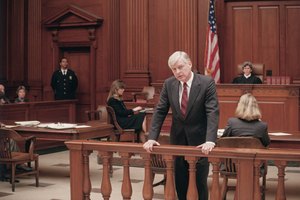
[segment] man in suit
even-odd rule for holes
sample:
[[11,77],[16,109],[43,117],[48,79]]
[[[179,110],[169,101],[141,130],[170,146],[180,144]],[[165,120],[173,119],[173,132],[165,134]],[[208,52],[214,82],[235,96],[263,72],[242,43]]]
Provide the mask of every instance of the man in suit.
[[[202,153],[207,154],[214,148],[217,135],[219,116],[219,110],[215,84],[211,77],[196,74],[192,72],[192,64],[190,58],[185,52],[177,51],[170,56],[168,64],[174,75],[165,81],[160,96],[160,100],[153,115],[148,140],[144,145],[144,149],[151,153],[153,146],[160,144],[157,141],[164,120],[170,108],[172,109],[172,123],[170,135],[170,143],[174,145],[182,145],[195,146],[200,149]],[[177,195],[179,200],[186,200],[188,185],[188,163],[180,156],[175,159],[175,179]],[[197,163],[197,186],[199,199],[204,200],[208,200],[208,193],[207,180],[209,169],[208,158],[200,158]]]
[[53,73],[51,81],[51,85],[55,95],[55,100],[60,100],[75,99],[76,97],[76,91],[78,84],[78,80],[76,75],[75,72],[68,68],[68,63],[67,58],[63,57],[60,62],[60,69],[57,70]]

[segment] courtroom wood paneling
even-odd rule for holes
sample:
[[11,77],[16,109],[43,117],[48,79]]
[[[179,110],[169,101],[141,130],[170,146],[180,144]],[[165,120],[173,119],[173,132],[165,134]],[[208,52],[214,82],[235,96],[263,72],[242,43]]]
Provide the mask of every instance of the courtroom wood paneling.
[[8,76],[7,80],[11,82],[15,82],[19,85],[25,78],[24,70],[25,72],[26,68],[24,64],[24,47],[25,43],[24,39],[25,35],[24,28],[25,24],[24,23],[24,11],[25,1],[12,0],[7,2],[9,3],[8,7],[8,38],[9,44],[8,42],[9,47],[5,48],[8,50],[8,63],[7,70]]
[[0,108],[1,115],[0,116],[0,121],[4,122],[24,121],[33,120],[37,120],[43,122],[65,122],[74,123],[76,118],[76,101],[71,100],[69,101],[54,101],[34,102],[18,104],[9,104],[1,105]]
[[286,63],[285,64],[286,68],[285,69],[285,74],[289,75],[295,79],[300,80],[300,69],[299,71],[300,55],[300,25],[299,21],[300,17],[300,2],[298,2],[298,5],[288,5],[284,7],[285,9],[285,17],[286,21],[285,28],[286,39],[285,58]]
[[0,1],[0,25],[1,23],[0,30],[0,81],[3,82],[6,80],[7,80],[7,52],[5,47],[7,47],[7,20],[8,22],[7,13],[7,0],[4,0]]
[[[300,112],[299,101],[300,85],[270,85],[258,84],[254,85],[242,84],[217,84],[217,93],[219,104],[220,111],[219,128],[224,128],[227,124],[228,119],[235,116],[235,110],[239,100],[242,95],[246,93],[252,93],[256,98],[258,102],[260,108],[262,112],[262,120],[268,123],[268,131],[284,131],[299,132],[300,128]],[[162,84],[155,84],[155,90],[158,96],[162,88]],[[148,105],[142,105],[146,107],[151,107],[156,102],[152,102]],[[134,107],[133,103],[126,105],[130,105],[130,107]]]
[[[175,51],[179,50],[186,51],[192,59],[194,70],[203,72],[205,37],[207,25],[207,19],[208,1],[182,0],[168,0],[166,1],[154,0],[149,2],[149,10],[150,14],[149,23],[149,66],[151,73],[151,78],[152,82],[161,82],[168,77],[172,75],[167,63],[169,56]],[[201,55],[199,52],[201,48]]]
[[27,66],[27,70],[25,73],[27,81],[27,85],[31,87],[27,88],[30,89],[27,96],[33,101],[40,101],[43,99],[42,92],[42,67],[41,69],[42,63],[42,31],[41,27],[42,13],[41,11],[42,7],[42,1],[38,0],[28,0],[28,4],[27,9],[28,20],[26,24],[27,25],[26,29],[28,33],[27,44],[27,49],[25,52],[26,63],[24,64]]
[[122,20],[121,23],[121,27],[120,31],[123,33],[120,36],[120,48],[123,50],[120,52],[121,66],[121,78],[125,80],[126,83],[128,83],[127,88],[130,90],[131,87],[137,88],[137,86],[149,85],[150,84],[148,64],[148,51],[149,47],[148,43],[149,39],[148,22],[149,22],[148,5],[148,0],[129,0],[127,1],[121,1],[120,4],[121,5],[120,14]]
[[[194,69],[203,73],[203,63],[207,25],[207,13],[209,0],[77,0],[66,0],[56,1],[46,0],[10,1],[4,0],[0,2],[1,12],[1,36],[5,37],[0,42],[0,77],[0,81],[5,83],[8,95],[13,98],[17,86],[21,84],[30,85],[29,96],[31,100],[53,100],[53,92],[50,86],[51,73],[58,67],[59,57],[62,53],[62,47],[89,48],[89,58],[87,71],[91,74],[87,80],[83,67],[76,73],[82,81],[79,92],[80,100],[83,100],[80,112],[88,108],[93,109],[99,104],[105,103],[109,87],[112,81],[118,78],[124,79],[127,84],[127,93],[138,91],[145,85],[160,83],[172,74],[167,65],[168,56],[176,50],[184,50],[191,55]],[[236,75],[235,70],[237,64],[247,59],[257,63],[264,63],[266,68],[272,71],[274,76],[279,75],[290,75],[296,82],[300,83],[299,57],[300,27],[298,22],[300,1],[243,1],[234,1],[216,0],[218,33],[221,59],[221,81],[229,84]],[[88,28],[59,28],[50,30],[42,25],[45,20],[71,5],[75,5],[84,13],[103,18],[102,26],[92,30]],[[85,19],[72,14],[57,20],[71,23]],[[81,91],[89,85],[88,91]]]
[[149,3],[149,41],[150,39],[149,46],[149,69],[151,73],[152,82],[162,82],[164,79],[172,74],[168,67],[167,62],[168,58],[172,51],[170,47],[173,43],[172,30],[170,29],[170,25],[172,18],[171,12],[173,7],[169,0],[162,1],[160,0],[150,0]]
[[258,42],[257,40],[258,51],[255,52],[259,54],[256,56],[258,61],[265,64],[265,70],[272,70],[273,75],[280,75],[279,69],[280,63],[280,37],[279,10],[279,6],[259,6],[258,9]]
[[225,2],[226,18],[226,29],[222,29],[221,34],[227,39],[220,44],[224,55],[222,57],[224,65],[223,66],[224,72],[222,75],[225,83],[230,83],[235,76],[234,69],[239,63],[249,60],[255,63],[264,63],[266,71],[271,69],[273,76],[284,76],[288,75],[292,77],[295,83],[298,83],[300,79],[299,61],[299,47],[300,37],[298,33],[300,30],[300,26],[297,22],[300,16],[299,11],[300,5],[300,1],[230,1]]

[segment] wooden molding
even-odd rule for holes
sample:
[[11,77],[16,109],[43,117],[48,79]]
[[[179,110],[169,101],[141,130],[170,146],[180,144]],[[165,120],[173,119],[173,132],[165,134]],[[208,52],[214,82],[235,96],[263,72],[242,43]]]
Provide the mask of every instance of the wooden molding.
[[48,28],[56,28],[54,29],[61,28],[66,28],[83,27],[87,27],[85,26],[92,27],[99,26],[102,24],[103,20],[102,18],[95,15],[85,10],[74,5],[69,5],[69,6],[65,8],[59,12],[47,18],[43,21],[43,25]]

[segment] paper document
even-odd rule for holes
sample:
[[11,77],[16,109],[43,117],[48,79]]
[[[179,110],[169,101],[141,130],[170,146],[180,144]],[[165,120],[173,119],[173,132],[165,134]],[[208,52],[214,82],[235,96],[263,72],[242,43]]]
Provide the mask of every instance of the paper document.
[[51,123],[53,124],[48,124],[47,128],[56,129],[67,129],[74,128],[78,125],[76,124],[62,123]]
[[87,128],[92,126],[86,125],[78,125],[74,128]]
[[281,136],[292,135],[289,133],[279,132],[276,132],[272,133],[267,133],[270,135],[277,136]]
[[15,122],[17,125],[26,126],[35,126],[41,123],[38,121],[17,121]]
[[152,111],[154,109],[152,108],[145,108],[139,111],[140,112]]
[[13,128],[18,126],[16,125],[6,125],[3,127],[8,128]]

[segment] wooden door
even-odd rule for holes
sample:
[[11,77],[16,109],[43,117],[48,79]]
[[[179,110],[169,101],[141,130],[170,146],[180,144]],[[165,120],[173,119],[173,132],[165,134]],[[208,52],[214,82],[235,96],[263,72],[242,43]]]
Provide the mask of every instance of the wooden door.
[[62,56],[66,57],[68,59],[69,67],[70,68],[75,71],[76,74],[78,78],[78,86],[76,95],[78,100],[76,112],[77,114],[76,118],[76,122],[82,122],[86,121],[85,111],[90,110],[93,105],[91,105],[92,100],[91,97],[91,84],[92,86],[91,80],[94,80],[89,76],[91,76],[90,53],[90,48],[88,47],[71,47],[66,48],[62,48]]

